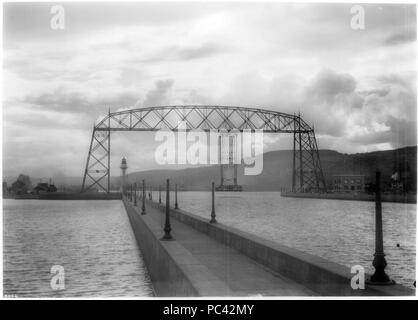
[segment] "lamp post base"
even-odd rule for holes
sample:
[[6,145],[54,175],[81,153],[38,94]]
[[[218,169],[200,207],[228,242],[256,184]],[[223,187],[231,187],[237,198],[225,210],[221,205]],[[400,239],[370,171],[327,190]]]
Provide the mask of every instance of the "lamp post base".
[[395,281],[388,278],[388,280],[386,281],[373,281],[372,278],[374,277],[371,277],[365,280],[366,284],[371,285],[385,286],[388,285],[395,285],[396,283]]
[[384,269],[386,268],[387,264],[385,257],[385,255],[382,250],[381,252],[375,253],[374,256],[373,262],[373,266],[375,269],[374,273],[370,278],[366,279],[366,283],[370,284],[371,285],[391,285],[396,283],[392,280],[390,278],[386,273]]
[[175,239],[170,235],[166,236],[168,235],[165,235],[159,240],[164,241],[174,241]]

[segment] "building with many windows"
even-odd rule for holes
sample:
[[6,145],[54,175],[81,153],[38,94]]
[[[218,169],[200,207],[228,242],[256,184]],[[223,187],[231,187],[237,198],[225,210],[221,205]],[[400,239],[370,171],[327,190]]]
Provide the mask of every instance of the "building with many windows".
[[345,174],[342,174],[338,175],[333,175],[333,188],[334,192],[352,192],[350,193],[359,192],[364,192],[365,190],[366,180],[364,175]]

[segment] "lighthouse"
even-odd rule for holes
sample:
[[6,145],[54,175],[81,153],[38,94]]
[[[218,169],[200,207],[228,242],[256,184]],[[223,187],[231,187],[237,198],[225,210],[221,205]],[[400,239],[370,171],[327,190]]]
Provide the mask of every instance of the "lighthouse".
[[127,164],[126,158],[124,156],[122,159],[120,168],[122,172],[121,185],[121,191],[123,194],[125,190],[126,180],[126,171],[128,167]]

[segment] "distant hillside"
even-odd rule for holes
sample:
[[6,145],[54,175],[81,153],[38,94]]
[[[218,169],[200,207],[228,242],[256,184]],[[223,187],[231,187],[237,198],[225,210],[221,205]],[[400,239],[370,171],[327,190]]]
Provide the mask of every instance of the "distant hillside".
[[[416,190],[417,183],[416,179],[417,173],[417,146],[391,150],[367,153],[345,154],[330,150],[319,150],[320,157],[327,184],[331,186],[332,176],[336,174],[362,174],[367,176],[373,181],[376,167],[380,168],[382,172],[382,180],[384,185],[390,184],[390,176],[395,172],[407,172],[409,176],[409,190]],[[264,153],[263,170],[259,176],[244,176],[242,167],[238,167],[238,183],[244,186],[244,190],[265,191],[291,187],[292,173],[292,150],[282,150]],[[162,185],[167,177],[178,183],[183,189],[194,190],[207,190],[213,180],[218,185],[220,181],[220,166],[208,166],[206,167],[198,167],[176,170],[152,170],[132,173],[128,174],[128,181],[133,182],[138,182],[143,179],[155,186]],[[52,182],[58,187],[65,186],[68,190],[79,191],[82,181],[82,177],[69,177],[62,175],[52,176]],[[112,189],[117,189],[120,185],[120,176],[111,176]],[[15,181],[17,177],[2,177],[10,185]],[[41,179],[32,178],[34,186]],[[42,181],[47,182],[47,178]]]
[[[417,181],[416,183],[417,146],[392,150],[366,153],[348,154],[344,154],[329,150],[320,150],[320,156],[323,169],[327,184],[330,185],[332,180],[332,176],[336,174],[362,174],[367,176],[372,182],[377,167],[382,171],[382,181],[384,185],[390,183],[390,178],[393,173],[397,171],[408,172],[409,180],[409,190],[416,190]],[[269,190],[280,190],[280,188],[290,188],[292,176],[292,150],[281,150],[269,152],[264,154],[263,170],[261,174],[256,176],[244,176],[244,172],[242,167],[238,167],[238,183],[244,186],[244,190],[266,191]],[[165,179],[169,178],[174,182],[178,183],[182,188],[189,190],[203,190],[208,189],[213,180],[217,185],[220,180],[220,171],[219,166],[190,168],[178,170],[155,170],[139,172],[135,172],[128,175],[128,181],[138,181],[145,179],[147,183],[156,186],[164,183]],[[113,183],[118,183],[117,178],[113,178]]]
[[408,147],[392,150],[365,153],[349,154],[338,154],[332,159],[325,157],[321,157],[321,161],[326,172],[327,180],[331,181],[332,175],[342,173],[353,173],[366,175],[369,179],[374,180],[376,167],[380,169],[382,173],[382,185],[388,185],[391,181],[391,175],[396,172],[402,173],[403,176],[408,175],[408,180],[409,190],[416,191],[417,181],[417,146],[412,147]]

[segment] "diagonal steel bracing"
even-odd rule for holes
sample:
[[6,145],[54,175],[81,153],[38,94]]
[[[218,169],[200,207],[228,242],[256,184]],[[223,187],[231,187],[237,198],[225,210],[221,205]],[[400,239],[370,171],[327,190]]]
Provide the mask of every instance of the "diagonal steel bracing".
[[311,191],[326,191],[325,181],[321,166],[314,130],[298,115],[294,115],[262,109],[230,106],[206,106],[182,105],[180,106],[165,106],[141,108],[121,111],[110,113],[101,120],[94,126],[82,184],[82,192],[94,189],[109,192],[110,186],[110,137],[112,131],[156,131],[162,129],[177,131],[179,122],[184,121],[187,131],[198,129],[206,131],[215,130],[252,130],[262,130],[267,133],[293,133],[294,142],[293,161],[292,190],[296,192]]

